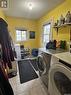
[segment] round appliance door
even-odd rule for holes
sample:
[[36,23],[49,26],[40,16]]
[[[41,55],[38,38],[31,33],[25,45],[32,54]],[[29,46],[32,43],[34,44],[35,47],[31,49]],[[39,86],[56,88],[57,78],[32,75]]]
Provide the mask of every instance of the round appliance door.
[[53,64],[50,69],[49,72],[49,80],[48,89],[49,95],[71,95],[71,68],[68,67],[63,65],[64,64],[58,63],[57,64]]
[[39,72],[39,74],[40,76],[44,74],[45,74],[46,70],[46,64],[44,60],[43,55],[39,55],[38,58],[38,62],[37,63],[39,64],[37,64]]

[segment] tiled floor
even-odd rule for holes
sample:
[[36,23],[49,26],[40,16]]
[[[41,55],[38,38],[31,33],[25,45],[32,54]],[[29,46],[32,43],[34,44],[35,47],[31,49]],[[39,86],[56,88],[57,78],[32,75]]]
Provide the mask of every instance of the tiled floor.
[[21,84],[20,85],[19,72],[17,72],[17,76],[10,79],[9,80],[14,92],[14,95],[49,95],[47,93],[47,89],[46,88],[40,79],[40,78],[35,79],[25,83]]

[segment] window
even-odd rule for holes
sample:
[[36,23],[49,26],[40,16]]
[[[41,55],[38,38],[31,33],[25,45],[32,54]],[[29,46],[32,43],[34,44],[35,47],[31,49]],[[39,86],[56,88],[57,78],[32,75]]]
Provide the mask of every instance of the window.
[[16,32],[16,40],[19,41],[23,41],[27,40],[27,30],[25,30],[17,29]]
[[45,47],[47,43],[48,41],[49,43],[51,32],[50,34],[51,30],[51,23],[49,23],[43,26],[43,46]]

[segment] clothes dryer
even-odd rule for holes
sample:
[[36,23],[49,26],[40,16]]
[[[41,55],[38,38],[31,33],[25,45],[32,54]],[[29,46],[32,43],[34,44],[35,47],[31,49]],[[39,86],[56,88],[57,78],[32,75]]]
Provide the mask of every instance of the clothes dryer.
[[69,64],[63,63],[65,62],[60,61],[59,63],[52,64],[51,68],[50,66],[49,75],[48,88],[49,95],[71,95],[71,65]]

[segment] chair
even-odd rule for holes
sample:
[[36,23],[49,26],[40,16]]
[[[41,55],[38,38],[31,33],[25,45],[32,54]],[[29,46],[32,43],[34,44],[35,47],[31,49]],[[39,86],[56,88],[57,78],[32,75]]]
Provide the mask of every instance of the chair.
[[34,57],[37,57],[38,55],[38,49],[34,48],[33,48],[31,53],[32,53],[33,58]]

